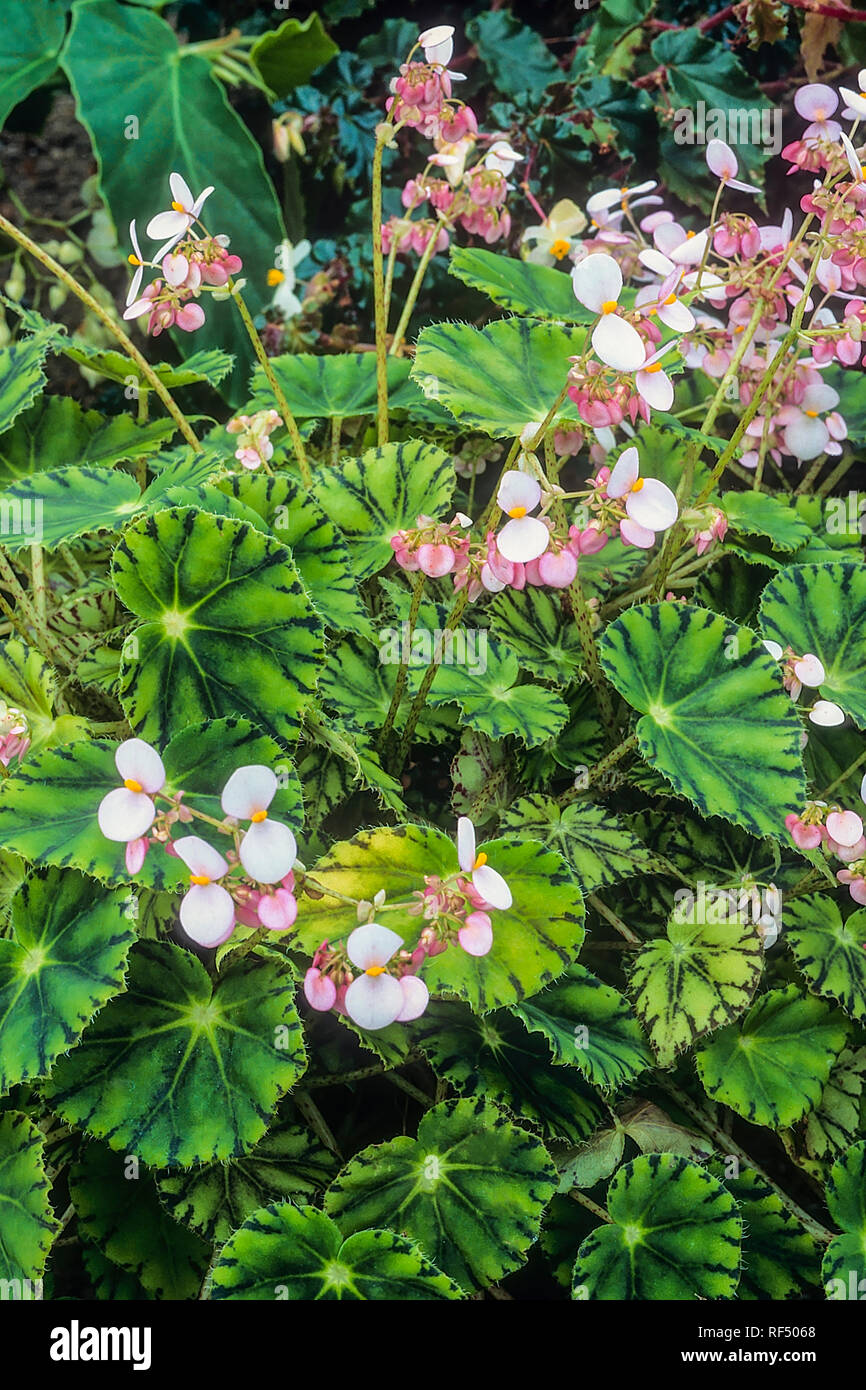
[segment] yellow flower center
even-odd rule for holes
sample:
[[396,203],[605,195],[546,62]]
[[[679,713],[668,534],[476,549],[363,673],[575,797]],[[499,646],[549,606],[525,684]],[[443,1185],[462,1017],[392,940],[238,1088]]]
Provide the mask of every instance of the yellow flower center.
[[365,969],[365,974],[374,978],[386,973],[386,970],[384,966],[374,965]]
[[630,490],[633,492],[639,492],[644,486],[644,479],[639,477],[635,481],[632,485]]
[[267,819],[267,810],[260,810],[253,813],[251,817],[251,823],[257,824],[262,822]]
[[527,508],[524,506],[517,506],[510,509],[507,514],[514,519],[518,519],[527,515]]
[[670,305],[676,303],[676,296],[673,292],[662,302],[666,305]]
[[651,374],[656,373],[662,370],[660,363],[654,363],[641,369],[646,373]]
[[696,234],[694,230],[689,230],[686,234],[687,239],[693,238]]
[[196,875],[194,874],[190,876],[190,883],[199,886],[208,886],[211,882],[210,876],[205,875]]
[[570,249],[570,243],[568,239],[564,238],[558,238],[550,245],[550,252],[554,257],[558,261],[564,258],[568,253]]
[[604,315],[608,315],[615,312],[617,308],[617,300],[611,300],[603,303],[601,307],[601,313]]
[[142,793],[144,789],[142,785],[135,779],[124,779],[124,787],[129,790],[135,793]]
[[473,869],[477,869],[483,866],[487,863],[488,857],[484,852],[478,854],[473,865]]
[[127,259],[129,263],[135,266],[141,266],[142,264],[141,260],[134,254],[130,253]]
[[619,191],[624,196],[628,194],[629,190],[627,186],[622,186]]
[[818,417],[818,412],[813,410],[807,410],[803,413],[809,418],[813,419]]
[[269,286],[274,287],[280,284],[285,278],[284,272],[275,267],[268,270],[267,275],[267,282]]
[[174,200],[171,205],[173,210],[179,213],[186,213],[186,210],[182,204]]
[[824,108],[819,108],[815,114],[815,119],[818,121],[824,121],[826,117],[826,112]]

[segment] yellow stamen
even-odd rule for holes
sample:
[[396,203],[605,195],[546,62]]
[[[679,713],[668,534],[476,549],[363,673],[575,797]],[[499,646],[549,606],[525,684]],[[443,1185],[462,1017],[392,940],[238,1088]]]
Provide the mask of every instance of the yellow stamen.
[[130,253],[127,259],[129,263],[135,266],[141,266],[142,264],[141,260],[137,256],[132,253]]
[[660,372],[662,368],[660,363],[654,363],[641,369],[645,372],[650,374]]
[[517,506],[508,511],[509,518],[518,519],[527,515],[527,508],[523,506]]
[[124,779],[124,787],[129,790],[135,793],[142,793],[144,789],[142,785],[137,780],[131,779]]
[[644,486],[644,479],[639,477],[635,481],[632,485],[630,490],[633,492],[639,492]]
[[687,239],[693,238],[696,234],[693,229],[686,232]]
[[813,410],[807,410],[803,413],[809,418],[813,419],[818,417],[818,412]]
[[173,210],[179,213],[186,213],[186,210],[182,204],[174,200],[171,205]]
[[260,810],[253,813],[251,817],[251,823],[257,824],[262,822],[267,819],[267,810]]
[[601,307],[601,312],[604,316],[615,312],[617,308],[617,301],[613,300],[604,302]]
[[487,863],[488,857],[485,853],[482,852],[477,855],[472,869],[477,869],[483,866]]
[[386,973],[385,966],[374,965],[369,967],[365,970],[365,974],[374,978]]
[[669,305],[673,304],[677,302],[675,293],[671,293],[663,302],[665,305]]
[[190,883],[199,886],[208,886],[211,882],[210,877],[206,875],[190,875]]
[[628,201],[626,198],[622,198],[620,205],[621,209],[624,213],[628,211]]
[[570,242],[565,238],[558,238],[550,245],[550,252],[554,257],[558,261],[564,258],[568,253],[570,249]]
[[269,286],[274,287],[280,284],[285,278],[285,274],[277,268],[272,268],[268,270],[266,278]]
[[619,191],[623,195],[627,195],[629,191],[628,186],[622,186]]

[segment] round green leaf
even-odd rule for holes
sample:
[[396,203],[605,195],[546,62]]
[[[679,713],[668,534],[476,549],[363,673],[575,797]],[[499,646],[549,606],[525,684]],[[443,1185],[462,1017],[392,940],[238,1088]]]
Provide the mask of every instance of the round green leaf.
[[598,645],[602,669],[616,689],[643,716],[635,726],[642,755],[706,816],[717,815],[742,825],[754,835],[785,839],[784,816],[801,806],[806,794],[801,752],[802,726],[779,677],[777,666],[755,634],[703,609],[671,602],[633,607],[606,629]]
[[744,1168],[734,1177],[728,1177],[721,1162],[710,1163],[710,1169],[736,1199],[744,1225],[742,1272],[737,1292],[738,1300],[781,1300],[808,1297],[818,1282],[818,1244],[783,1203],[776,1190],[761,1175]]
[[183,1166],[246,1154],[262,1136],[278,1100],[304,1071],[305,1057],[300,1023],[294,1006],[291,969],[271,961],[253,966],[247,959],[225,971],[214,986],[198,958],[170,943],[145,941],[132,951],[127,993],[113,1000],[99,1015],[76,1050],[56,1066],[49,1087],[52,1105],[65,1120],[154,1166]]
[[362,1150],[340,1174],[326,1193],[325,1206],[344,1232],[353,1233],[388,1219],[417,1243],[439,1268],[467,1290],[488,1286],[521,1264],[529,1245],[537,1238],[543,1210],[556,1188],[556,1172],[542,1143],[507,1120],[501,1110],[490,1102],[480,1099],[443,1102],[426,1113],[420,1122],[417,1140],[406,1136]]
[[284,1197],[313,1196],[332,1180],[337,1166],[333,1153],[322,1145],[308,1129],[294,1124],[282,1124],[269,1130],[248,1155],[221,1162],[201,1165],[186,1171],[157,1176],[157,1184],[163,1204],[174,1219],[188,1226],[208,1241],[222,1244],[257,1208]]
[[849,1014],[860,1022],[866,1021],[866,909],[862,908],[851,913],[844,922],[837,901],[825,894],[814,894],[792,900],[785,908],[785,928],[783,937],[813,991],[821,996],[833,999]]
[[577,1066],[591,1083],[607,1090],[615,1090],[633,1081],[653,1064],[653,1058],[627,1000],[615,989],[599,980],[580,964],[571,966],[567,972],[541,993],[514,1006],[513,1010],[531,1032],[540,1032],[547,1040],[557,1064]]
[[506,589],[496,596],[490,608],[491,631],[504,647],[518,655],[522,667],[536,675],[561,685],[568,685],[578,674],[582,659],[579,634],[576,624],[567,614],[557,590],[552,592],[530,585],[522,591]]
[[573,1297],[612,1300],[688,1300],[732,1297],[739,1279],[742,1225],[734,1198],[717,1179],[695,1164],[666,1152],[638,1157],[618,1170],[608,1189],[607,1208],[612,1224],[597,1228],[581,1245],[574,1268]]
[[843,1232],[829,1243],[823,1259],[822,1274],[828,1299],[862,1299],[866,1288],[866,1140],[852,1146],[834,1164],[828,1180],[825,1194],[830,1215]]
[[12,552],[27,548],[35,542],[50,550],[90,532],[119,528],[137,508],[140,490],[134,478],[125,473],[104,468],[67,467],[51,472],[40,472],[16,482],[2,494],[3,515],[12,517],[17,529],[3,536],[3,545]]
[[790,646],[798,656],[811,652],[820,658],[827,676],[820,689],[822,698],[838,703],[854,720],[860,729],[866,727],[866,567],[858,560],[791,566],[767,585],[761,601],[760,620],[764,634],[785,648]]
[[587,1138],[606,1118],[605,1109],[576,1068],[555,1067],[545,1040],[534,1036],[506,1009],[479,1018],[466,1005],[450,1003],[433,1003],[423,1017],[423,1033],[416,1039],[437,1075],[445,1078],[461,1096],[486,1095],[507,1108],[517,1119],[537,1123],[546,1137],[566,1139],[575,1144]]
[[554,268],[491,252],[479,247],[453,246],[450,255],[449,272],[465,284],[484,293],[495,303],[513,313],[563,323],[591,323],[592,316],[574,296],[570,275]]
[[812,1159],[822,1160],[835,1157],[854,1142],[860,1131],[861,1100],[866,1084],[866,1046],[856,1049],[845,1049],[834,1064],[817,1108],[807,1115],[804,1127],[804,1136],[807,1152]]
[[697,1069],[707,1093],[750,1121],[777,1129],[793,1124],[818,1104],[833,1063],[845,1044],[847,1028],[843,1016],[812,996],[804,996],[795,984],[761,996],[740,1023],[725,1028],[696,1055]]
[[56,1059],[76,1042],[96,1011],[122,989],[127,956],[136,935],[130,921],[131,896],[125,890],[105,891],[79,873],[51,869],[34,872],[23,885],[13,902],[13,936],[0,940],[0,1094],[21,1081],[48,1074]]
[[[44,1168],[44,1145],[42,1131],[23,1113],[11,1110],[0,1115],[0,1206],[3,1216],[0,1244],[0,1280],[40,1280],[51,1244],[60,1227],[53,1214],[48,1197],[50,1183]],[[18,1296],[25,1296],[22,1288]]]
[[121,599],[144,622],[126,643],[121,680],[121,701],[138,736],[161,745],[186,726],[219,716],[245,714],[281,739],[292,740],[299,736],[301,712],[312,696],[323,655],[323,628],[285,548],[245,523],[189,509],[171,509],[140,520],[128,529],[114,554],[114,580]]
[[726,492],[723,502],[724,513],[732,530],[745,535],[768,536],[776,549],[788,552],[795,551],[810,541],[812,534],[811,526],[798,514],[795,508],[783,499],[769,494],[754,491]]
[[69,1171],[69,1190],[81,1231],[116,1265],[133,1275],[153,1297],[175,1300],[196,1298],[208,1263],[209,1247],[203,1240],[171,1219],[160,1204],[152,1175],[142,1168],[135,1156],[116,1153],[104,1144],[90,1143],[83,1146],[80,1156]]
[[215,1300],[263,1299],[321,1301],[362,1300],[449,1300],[463,1297],[460,1288],[433,1266],[415,1243],[386,1229],[364,1230],[343,1241],[337,1226],[327,1215],[308,1206],[297,1208],[285,1201],[256,1210],[224,1246],[215,1265],[210,1296]]
[[[271,359],[271,365],[293,413],[297,419],[338,419],[375,414],[377,407],[376,358],[374,353],[359,352],[337,354],[285,353]],[[407,359],[389,356],[386,363],[390,405],[397,390],[407,381],[411,364]],[[278,405],[261,367],[257,365],[252,378],[252,386],[258,408]]]
[[747,1008],[760,980],[764,958],[760,938],[752,924],[729,912],[716,921],[711,906],[702,913],[697,901],[675,911],[667,923],[666,936],[645,945],[633,961],[629,985],[635,1000],[635,1008],[662,1067],[672,1066],[676,1055],[705,1033],[729,1023]]
[[610,886],[631,875],[650,871],[655,862],[655,856],[620,819],[602,807],[588,802],[575,802],[562,807],[551,797],[532,795],[518,800],[507,809],[501,820],[502,829],[514,830],[540,840],[563,855],[572,868],[584,891],[589,892],[600,886]]
[[[568,707],[559,695],[534,684],[521,683],[521,667],[518,655],[492,639],[486,641],[474,659],[461,664],[442,663],[435,676],[428,699],[433,708],[452,702],[459,704],[466,725],[495,739],[513,736],[531,748],[549,742],[562,732],[568,718]],[[423,678],[423,671],[410,671],[409,688],[414,692],[419,688]]]
[[[576,957],[583,940],[583,898],[563,858],[533,841],[520,842],[510,838],[481,845],[492,866],[506,878],[513,895],[512,908],[493,913],[494,943],[489,955],[475,958],[455,946],[425,962],[423,976],[431,992],[456,993],[480,1013],[514,1003],[552,981]],[[450,876],[458,870],[456,847],[441,831],[409,825],[364,832],[333,847],[312,871],[315,879],[341,894],[370,902],[384,888],[389,901],[405,902],[424,889],[426,875]],[[302,949],[312,953],[325,938],[332,942],[346,936],[358,924],[354,906],[326,897],[308,902],[298,927]],[[401,909],[387,912],[387,925],[400,934],[411,948],[417,940],[423,920]]]

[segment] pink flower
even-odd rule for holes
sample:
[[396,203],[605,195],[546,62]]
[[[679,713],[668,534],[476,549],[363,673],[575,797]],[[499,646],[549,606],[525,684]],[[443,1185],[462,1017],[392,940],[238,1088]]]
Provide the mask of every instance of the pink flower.
[[[241,840],[239,852],[240,861],[250,878],[262,884],[276,884],[290,872],[297,856],[297,848],[294,833],[282,823],[268,819],[268,808],[278,789],[278,780],[272,769],[263,765],[250,765],[239,768],[231,775],[222,792],[221,805],[225,814],[239,820],[250,820],[250,826]],[[266,909],[274,919],[285,918],[289,908],[284,904],[279,912],[275,906]],[[273,929],[283,930],[292,923],[288,921],[285,926],[278,926]],[[260,901],[259,914],[261,921],[262,905]]]
[[708,167],[726,186],[739,191],[756,193],[760,191],[757,187],[741,181],[736,178],[738,171],[738,162],[736,156],[730,146],[720,139],[713,139],[708,142],[705,156]]
[[388,1026],[395,1021],[410,1021],[423,1014],[429,996],[425,985],[416,977],[408,975],[397,978],[387,970],[388,963],[402,944],[402,939],[394,932],[373,921],[354,929],[346,943],[346,952],[350,960],[362,973],[349,984],[345,996],[345,1010],[349,1017],[361,1027],[374,1031]]

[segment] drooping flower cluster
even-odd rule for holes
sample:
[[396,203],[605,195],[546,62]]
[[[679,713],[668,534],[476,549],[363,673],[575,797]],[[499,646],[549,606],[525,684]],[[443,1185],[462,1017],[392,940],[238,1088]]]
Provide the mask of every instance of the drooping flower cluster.
[[[127,296],[124,319],[136,319],[148,313],[147,332],[155,337],[172,326],[190,333],[204,324],[205,314],[199,300],[204,291],[221,292],[242,267],[241,259],[228,251],[229,239],[223,235],[212,236],[206,232],[200,220],[204,202],[214,190],[211,185],[195,198],[181,174],[173,172],[169,180],[172,197],[171,208],[154,216],[147,225],[147,236],[163,242],[149,260],[143,257],[137,236],[135,219],[130,223],[129,234],[133,249],[128,259],[135,269]],[[145,268],[160,269],[162,273],[141,292],[141,284]]]
[[[836,872],[837,881],[847,886],[852,900],[866,907],[866,838],[862,816],[858,813],[820,800],[807,801],[801,813],[791,813],[785,819],[785,824],[795,844],[803,850],[814,850],[823,847],[823,852],[839,859],[846,866]],[[860,786],[860,800],[866,803],[866,775]]]
[[0,762],[4,767],[8,767],[13,758],[21,760],[30,746],[30,731],[26,716],[17,708],[7,705],[5,701],[0,700]]
[[250,416],[243,414],[233,418],[226,424],[226,430],[230,433],[238,436],[238,446],[234,456],[246,469],[253,471],[267,464],[273,455],[274,447],[269,437],[274,430],[284,423],[277,410],[263,409]]
[[383,891],[372,902],[358,905],[359,916],[371,914],[340,946],[322,942],[305,977],[304,990],[309,1005],[317,1011],[337,1010],[365,1029],[380,1029],[396,1022],[408,1022],[422,1015],[428,1002],[428,989],[416,973],[428,957],[434,957],[455,944],[474,957],[486,955],[493,945],[493,922],[489,912],[509,909],[513,896],[504,878],[488,864],[486,853],[476,851],[475,828],[467,817],[459,817],[457,832],[458,871],[444,879],[437,875],[425,876],[425,888],[413,894],[413,902],[401,905],[409,917],[422,917],[425,923],[414,951],[407,950],[400,935],[372,919],[372,913],[382,914],[386,904]]

